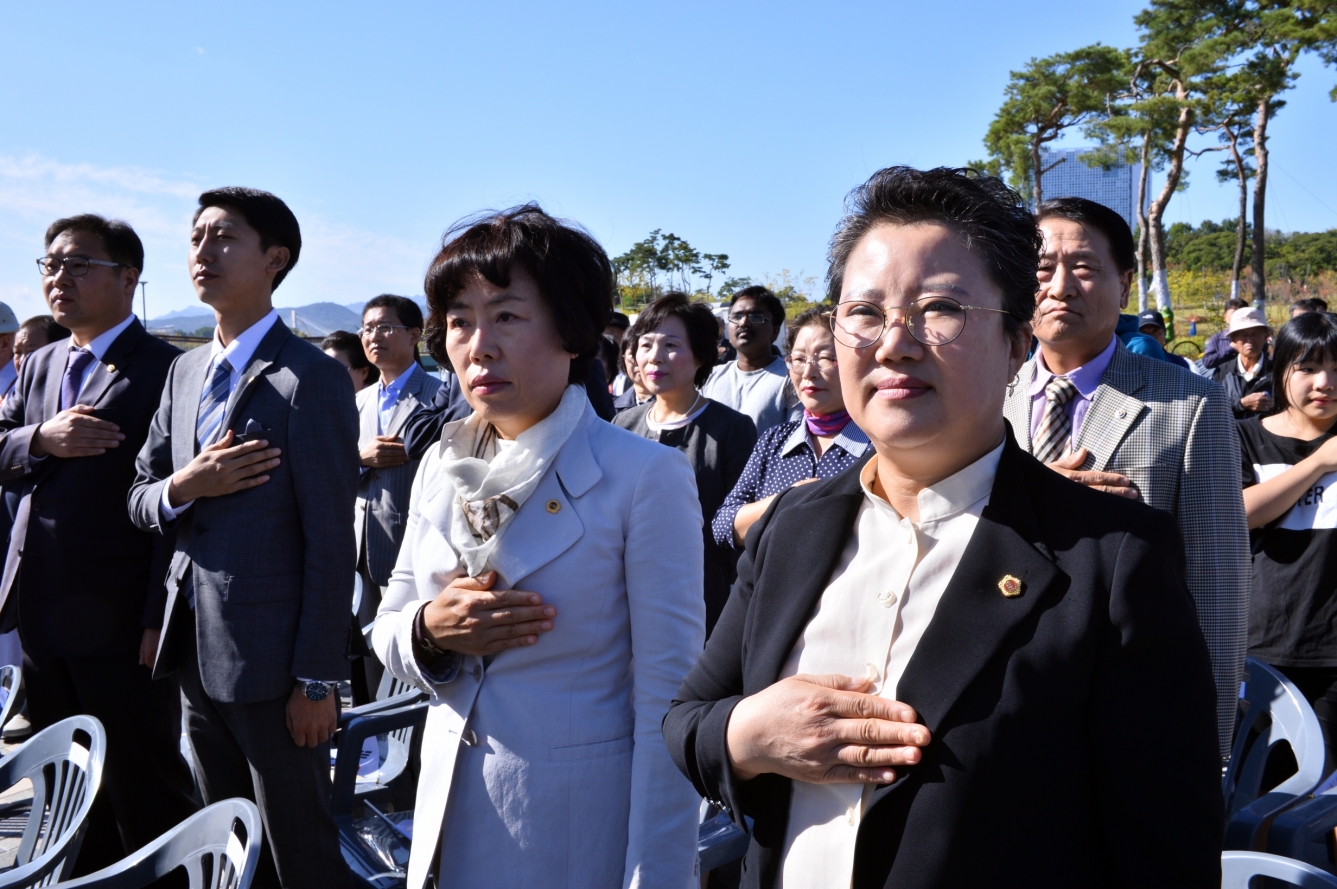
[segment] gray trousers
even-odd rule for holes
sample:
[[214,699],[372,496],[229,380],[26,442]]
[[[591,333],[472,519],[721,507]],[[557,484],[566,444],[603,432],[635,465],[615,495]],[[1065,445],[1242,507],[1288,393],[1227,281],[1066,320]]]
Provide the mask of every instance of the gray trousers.
[[341,854],[337,828],[329,810],[332,790],[328,744],[313,749],[297,746],[286,726],[287,697],[248,704],[213,701],[201,686],[194,632],[185,632],[178,671],[187,735],[195,759],[201,793],[206,804],[240,796],[256,803],[261,812],[268,854],[263,852],[253,885],[257,889],[335,889],[352,885],[351,874]]

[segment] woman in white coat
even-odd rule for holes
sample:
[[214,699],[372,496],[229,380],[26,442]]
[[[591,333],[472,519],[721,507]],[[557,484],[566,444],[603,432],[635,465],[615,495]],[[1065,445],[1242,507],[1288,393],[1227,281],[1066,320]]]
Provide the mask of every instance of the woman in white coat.
[[691,469],[683,455],[598,420],[581,385],[612,307],[613,275],[605,252],[591,237],[529,205],[454,228],[427,274],[428,348],[455,369],[474,414],[444,427],[441,442],[425,455],[415,481],[403,547],[373,628],[373,648],[391,673],[430,692],[432,702],[424,735],[408,886],[422,889],[431,873],[445,887],[668,887],[684,889],[693,881],[699,798],[668,757],[660,726],[671,699],[703,646],[701,518]]

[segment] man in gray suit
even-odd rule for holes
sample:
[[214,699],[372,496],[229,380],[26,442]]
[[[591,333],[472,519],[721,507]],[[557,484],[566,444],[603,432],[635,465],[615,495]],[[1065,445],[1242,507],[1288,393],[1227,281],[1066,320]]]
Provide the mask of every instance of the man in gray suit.
[[1134,242],[1126,222],[1109,208],[1082,198],[1063,198],[1044,202],[1037,213],[1045,242],[1040,264],[1034,332],[1040,348],[1008,388],[1004,411],[1018,442],[1041,461],[1074,480],[1120,496],[1138,498],[1175,516],[1186,554],[1185,576],[1212,660],[1217,690],[1217,714],[1222,757],[1229,755],[1246,642],[1250,554],[1241,490],[1239,444],[1229,405],[1220,386],[1173,365],[1126,351],[1114,335],[1122,307],[1127,305],[1134,273]]
[[[379,381],[356,394],[360,425],[358,445],[362,466],[354,522],[362,590],[356,613],[358,630],[373,623],[403,540],[412,484],[420,461],[408,457],[402,437],[405,422],[423,406],[431,403],[443,383],[427,373],[418,364],[418,347],[424,323],[421,308],[407,297],[385,294],[372,298],[364,307],[360,335],[367,357],[379,372]],[[354,701],[359,704],[370,700],[376,691],[384,669],[367,646],[353,675]]]
[[230,797],[250,797],[261,809],[270,855],[263,855],[254,886],[335,887],[351,883],[330,810],[329,738],[338,723],[332,683],[349,675],[346,656],[356,550],[349,516],[357,488],[357,422],[349,376],[341,364],[292,334],[272,309],[272,291],[297,261],[302,239],[296,218],[278,197],[253,189],[223,188],[201,194],[187,264],[199,298],[215,310],[217,325],[213,345],[189,351],[173,364],[146,442],[139,454],[128,504],[133,522],[143,530],[177,533],[167,578],[166,616],[154,674],[178,673],[189,738],[206,804]]

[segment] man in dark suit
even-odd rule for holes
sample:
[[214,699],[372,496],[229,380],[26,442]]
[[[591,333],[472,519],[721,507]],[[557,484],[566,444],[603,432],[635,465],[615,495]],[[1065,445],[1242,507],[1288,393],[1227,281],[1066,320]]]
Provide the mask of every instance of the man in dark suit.
[[19,381],[0,412],[0,478],[19,498],[0,589],[0,623],[6,631],[17,625],[26,657],[24,677],[33,727],[38,730],[75,714],[90,714],[102,721],[108,736],[106,771],[79,859],[81,872],[111,864],[179,823],[195,809],[190,771],[179,752],[180,712],[172,683],[153,683],[149,672],[162,621],[167,541],[137,529],[126,516],[125,499],[134,478],[134,458],[145,439],[169,369],[180,350],[148,334],[130,311],[144,256],[141,242],[129,225],[90,214],[57,220],[45,233],[46,254],[40,261],[44,296],[55,318],[73,334],[26,356]]
[[327,742],[337,723],[333,682],[344,679],[355,559],[351,516],[357,484],[357,421],[349,375],[340,363],[293,335],[272,309],[272,291],[297,261],[302,241],[296,218],[282,201],[267,192],[229,187],[204,193],[194,220],[188,264],[198,296],[216,312],[215,342],[183,355],[169,373],[129,498],[130,517],[142,529],[177,535],[167,579],[166,621],[155,673],[177,672],[189,736],[206,804],[238,795],[259,803],[271,855],[263,856],[256,886],[337,887],[350,882],[329,808],[331,790]]
[[[875,450],[856,470],[782,494],[749,533],[731,600],[663,723],[670,752],[701,794],[756,822],[741,881],[748,887],[805,887],[1110,886],[1216,887],[1223,820],[1213,682],[1207,651],[1183,577],[1183,551],[1171,516],[1137,502],[1090,490],[1049,470],[1018,447],[1001,415],[1004,391],[1029,349],[1039,234],[1019,197],[1000,182],[958,170],[891,168],[876,174],[850,198],[851,211],[832,240],[828,290],[846,407]],[[1148,755],[1129,757],[1144,736]]]

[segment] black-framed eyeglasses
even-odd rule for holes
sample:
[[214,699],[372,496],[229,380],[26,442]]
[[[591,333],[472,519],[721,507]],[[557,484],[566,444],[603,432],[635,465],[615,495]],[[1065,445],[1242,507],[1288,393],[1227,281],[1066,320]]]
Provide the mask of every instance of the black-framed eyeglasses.
[[45,256],[35,260],[43,276],[48,277],[55,277],[62,268],[70,275],[76,277],[85,276],[89,271],[90,266],[95,265],[116,268],[124,264],[108,261],[100,260],[79,256],[72,256],[61,258]]
[[382,323],[374,325],[360,327],[357,332],[359,336],[365,339],[377,337],[387,337],[391,335],[395,329],[410,330],[414,328],[402,325],[394,325],[386,323]]
[[770,315],[765,312],[758,311],[754,312],[731,314],[728,317],[729,322],[737,327],[745,322],[757,325],[761,325],[772,320]]
[[[977,310],[1008,314],[1006,309],[965,305],[952,298],[943,296],[928,296],[891,310],[892,315],[898,313],[903,317],[907,330],[916,341],[929,346],[945,345],[955,340],[963,330],[968,312]],[[857,349],[872,346],[882,338],[890,323],[889,313],[875,303],[859,301],[840,302],[829,316],[834,338],[842,344]]]

